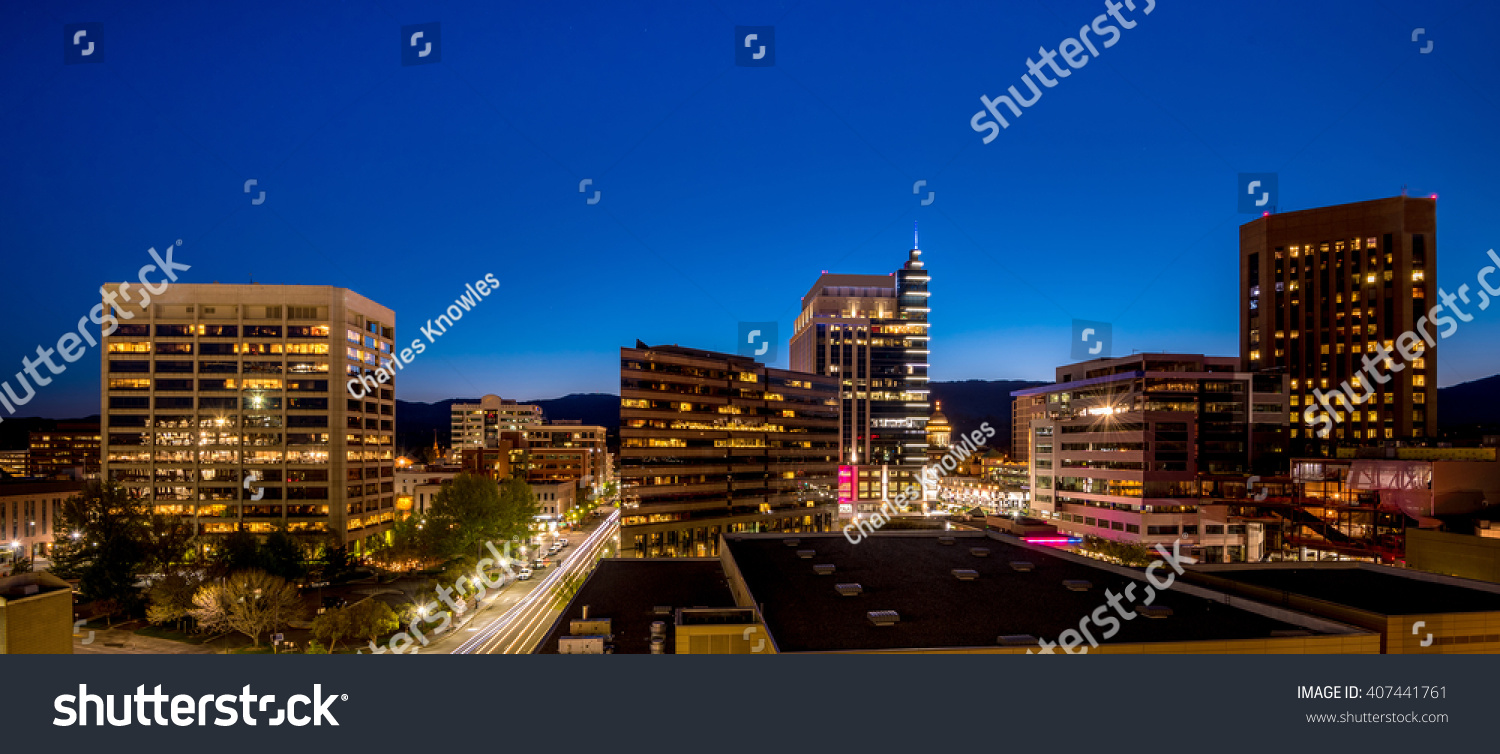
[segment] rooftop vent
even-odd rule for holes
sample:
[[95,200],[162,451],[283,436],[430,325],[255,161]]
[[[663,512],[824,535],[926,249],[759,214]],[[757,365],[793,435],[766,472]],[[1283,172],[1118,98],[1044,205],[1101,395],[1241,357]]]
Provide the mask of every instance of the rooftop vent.
[[857,583],[843,583],[834,585],[836,590],[841,596],[856,596],[862,593],[863,590],[861,585]]
[[835,572],[835,564],[815,564],[813,567],[814,572],[818,575],[829,575]]
[[1067,579],[1062,582],[1065,587],[1069,590],[1078,592],[1087,591],[1092,587],[1091,581],[1076,579]]
[[673,614],[673,608],[670,606],[655,606],[653,609],[653,614],[659,616],[669,616]]
[[997,637],[997,644],[1001,646],[1017,647],[1024,646],[1038,646],[1039,642],[1037,638],[1031,635],[1022,634],[1020,635],[1001,635]]
[[1031,572],[1034,568],[1034,564],[1027,561],[1010,561],[1010,567],[1017,572]]
[[889,610],[867,611],[867,617],[875,626],[886,626],[893,625],[899,622],[899,614],[895,611]]
[[796,551],[799,558],[804,559],[811,559],[815,554],[815,550],[809,549],[800,549]]
[[951,545],[955,544],[955,538],[951,536],[940,536],[937,540],[939,544],[946,545]]
[[971,581],[977,579],[979,575],[978,571],[970,569],[954,569],[950,572],[958,579],[964,581]]
[[969,550],[971,554],[976,557],[988,557],[991,551],[987,548],[979,547],[974,547]]
[[800,539],[794,538],[788,539],[783,539],[782,542],[785,546],[790,547],[796,547],[800,545]]
[[1173,615],[1173,610],[1169,607],[1158,605],[1137,607],[1135,611],[1146,617],[1156,619],[1162,619]]

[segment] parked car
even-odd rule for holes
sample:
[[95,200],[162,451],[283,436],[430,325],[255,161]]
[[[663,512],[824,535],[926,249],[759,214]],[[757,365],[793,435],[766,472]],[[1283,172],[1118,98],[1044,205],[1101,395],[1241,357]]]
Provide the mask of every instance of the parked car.
[[567,538],[561,538],[557,541],[557,545],[561,547],[565,547],[569,545],[569,542]]
[[546,568],[546,561],[542,559],[537,559],[532,562],[531,568],[538,570]]

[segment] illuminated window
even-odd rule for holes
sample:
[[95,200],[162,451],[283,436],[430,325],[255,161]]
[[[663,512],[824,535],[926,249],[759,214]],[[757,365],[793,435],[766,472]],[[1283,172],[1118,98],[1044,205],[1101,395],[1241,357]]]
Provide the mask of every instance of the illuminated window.
[[1420,387],[1425,387],[1425,376],[1419,374],[1414,376],[1413,374],[1412,381],[1413,386]]

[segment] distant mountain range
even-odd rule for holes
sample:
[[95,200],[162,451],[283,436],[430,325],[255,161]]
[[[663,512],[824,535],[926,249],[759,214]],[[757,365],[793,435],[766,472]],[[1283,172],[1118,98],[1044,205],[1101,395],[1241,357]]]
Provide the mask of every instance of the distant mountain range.
[[[431,448],[435,439],[442,447],[448,447],[451,439],[451,406],[455,403],[479,403],[478,398],[457,398],[431,403],[396,401],[397,445],[398,452],[409,453],[421,448]],[[583,424],[603,426],[607,429],[608,443],[612,450],[618,446],[619,400],[618,395],[593,393],[589,394],[571,394],[560,398],[517,401],[522,404],[532,404],[540,406],[546,421],[577,420]]]
[[[1009,449],[1012,408],[1011,392],[1048,383],[1019,380],[969,380],[931,383],[932,397],[938,401],[956,432],[968,433],[987,422],[997,431],[989,446],[1002,450]],[[1477,439],[1482,434],[1500,434],[1500,374],[1438,390],[1440,432],[1446,437],[1457,440]],[[434,440],[446,447],[450,442],[450,406],[456,402],[475,402],[479,399],[456,398],[432,403],[396,401],[397,448],[404,453],[431,446]],[[618,449],[619,419],[619,397],[611,393],[572,394],[553,399],[519,401],[541,406],[547,420],[574,420],[607,428],[611,449]],[[98,415],[76,419],[59,420],[34,417],[6,418],[0,425],[0,450],[27,448],[30,432],[54,430],[60,422],[98,422]]]

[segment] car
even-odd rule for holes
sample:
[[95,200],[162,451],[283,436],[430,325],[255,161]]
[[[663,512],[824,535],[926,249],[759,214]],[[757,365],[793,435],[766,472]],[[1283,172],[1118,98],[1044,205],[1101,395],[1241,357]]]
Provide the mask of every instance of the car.
[[569,545],[569,542],[567,538],[560,538],[556,544],[561,547],[565,547]]
[[554,553],[563,548],[563,544],[554,542],[548,551]]
[[536,559],[531,563],[531,568],[538,570],[546,568],[546,561],[542,559]]
[[516,575],[517,580],[529,580],[532,576],[532,569],[522,567]]

